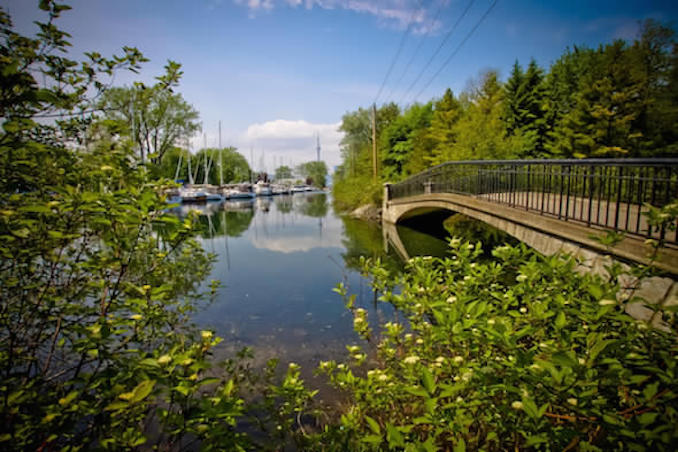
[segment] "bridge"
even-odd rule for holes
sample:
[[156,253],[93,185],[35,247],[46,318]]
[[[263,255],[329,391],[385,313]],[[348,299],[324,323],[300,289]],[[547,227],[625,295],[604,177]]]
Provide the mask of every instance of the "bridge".
[[[464,214],[502,230],[544,254],[550,255],[560,250],[580,256],[593,269],[601,270],[610,258],[624,262],[649,263],[647,239],[659,240],[663,247],[655,266],[675,278],[678,274],[678,228],[673,224],[654,227],[647,220],[648,206],[662,207],[678,199],[678,159],[598,159],[568,160],[533,160],[469,161],[449,162],[436,166],[396,184],[386,184],[382,212],[385,239],[406,259],[408,254],[399,237],[395,225],[406,219],[442,210]],[[614,248],[600,241],[609,231],[614,231],[624,236]]]

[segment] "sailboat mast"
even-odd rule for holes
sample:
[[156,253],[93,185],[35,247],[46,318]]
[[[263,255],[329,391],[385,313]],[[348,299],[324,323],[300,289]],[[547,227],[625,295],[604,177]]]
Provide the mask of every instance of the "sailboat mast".
[[219,136],[219,176],[220,186],[223,186],[223,169],[222,164],[223,166],[222,157],[222,153],[221,132],[221,122],[220,120],[218,124]]
[[206,135],[204,132],[203,136],[204,142],[204,158],[205,156],[204,163],[204,177],[203,184],[207,185],[208,183],[208,174],[209,168],[208,170],[207,151],[207,146]]
[[193,185],[194,181],[191,167],[191,163],[190,146],[190,140],[186,143],[188,144],[187,149],[187,154],[188,170],[189,184]]

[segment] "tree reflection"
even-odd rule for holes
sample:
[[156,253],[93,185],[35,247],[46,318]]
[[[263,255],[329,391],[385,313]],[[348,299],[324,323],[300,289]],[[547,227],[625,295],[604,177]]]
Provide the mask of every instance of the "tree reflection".
[[296,204],[296,211],[303,215],[317,218],[321,218],[327,215],[329,206],[327,200],[327,194],[323,193],[308,195],[302,198],[300,203]]
[[212,238],[218,236],[240,237],[249,227],[254,216],[254,209],[248,209],[229,210],[213,211],[203,211],[199,216],[199,234],[204,238]]

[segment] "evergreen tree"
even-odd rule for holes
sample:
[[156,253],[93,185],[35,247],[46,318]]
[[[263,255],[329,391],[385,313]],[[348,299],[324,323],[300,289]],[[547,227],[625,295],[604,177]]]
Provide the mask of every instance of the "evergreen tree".
[[506,128],[502,117],[504,109],[503,102],[503,90],[495,71],[489,71],[482,76],[480,86],[464,94],[469,103],[466,111],[453,128],[456,140],[451,149],[451,155],[454,160],[494,159],[512,158],[515,151],[509,147],[510,142],[506,137]]
[[512,141],[518,152],[517,157],[523,158],[530,157],[539,157],[545,155],[545,129],[543,72],[534,59],[529,64],[528,69],[524,72],[516,60],[511,75],[504,87],[504,118],[508,137],[513,137]]
[[504,120],[506,124],[506,129],[509,136],[517,133],[521,126],[522,120],[522,104],[524,95],[523,91],[525,84],[524,82],[525,78],[524,72],[518,61],[516,60],[512,69],[511,75],[504,86]]
[[462,114],[462,109],[461,105],[454,95],[452,91],[448,88],[442,98],[438,101],[435,104],[430,126],[427,132],[428,138],[431,142],[432,147],[431,154],[426,160],[431,164],[438,164],[446,161],[453,160],[452,149],[456,139],[454,128]]

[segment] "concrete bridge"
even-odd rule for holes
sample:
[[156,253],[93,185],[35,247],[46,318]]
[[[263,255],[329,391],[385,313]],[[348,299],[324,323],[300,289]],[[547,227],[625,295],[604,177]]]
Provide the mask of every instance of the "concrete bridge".
[[[640,281],[625,274],[620,281],[623,297],[638,296],[652,303],[678,303],[678,224],[653,225],[648,220],[649,206],[662,207],[678,200],[678,159],[589,159],[577,160],[484,161],[450,162],[430,169],[397,184],[386,184],[382,209],[382,222],[385,246],[392,245],[404,259],[410,258],[395,225],[404,220],[442,210],[466,215],[505,232],[545,255],[563,251],[581,258],[580,270],[606,274],[605,267],[615,260],[624,263],[650,264],[648,239],[657,240],[661,245],[661,251],[654,264],[665,275]],[[637,318],[650,318],[653,311],[639,303],[627,305],[627,312]],[[622,238],[614,247],[607,246],[601,240],[611,231],[621,234]]]

